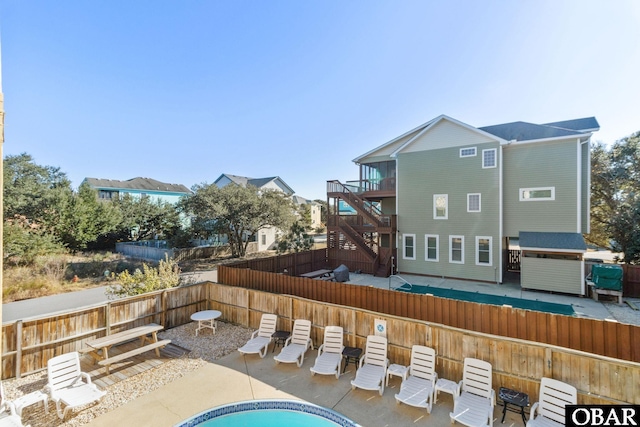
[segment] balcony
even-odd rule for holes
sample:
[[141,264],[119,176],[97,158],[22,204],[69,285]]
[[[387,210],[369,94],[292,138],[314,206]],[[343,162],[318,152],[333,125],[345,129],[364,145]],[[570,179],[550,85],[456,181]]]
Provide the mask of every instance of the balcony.
[[365,199],[377,199],[396,196],[396,177],[388,177],[390,178],[376,179],[371,179],[352,181],[347,181],[346,185],[354,193]]

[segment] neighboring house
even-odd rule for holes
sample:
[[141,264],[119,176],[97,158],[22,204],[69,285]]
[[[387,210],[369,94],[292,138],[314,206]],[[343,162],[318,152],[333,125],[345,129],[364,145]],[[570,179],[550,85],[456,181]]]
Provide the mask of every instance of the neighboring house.
[[[260,189],[270,189],[280,191],[288,196],[292,196],[294,192],[280,177],[254,178],[245,177],[227,174],[223,174],[214,181],[214,182],[220,189],[230,184],[234,184],[242,186],[252,185]],[[272,249],[275,249],[275,244],[278,237],[279,230],[274,227],[266,227],[257,231],[256,238],[259,252]]]
[[129,194],[135,197],[148,197],[154,201],[161,201],[176,204],[182,197],[192,193],[189,189],[183,185],[179,184],[168,184],[149,178],[136,177],[125,181],[104,179],[86,178],[82,181],[87,183],[98,192],[98,198],[102,200],[110,200],[117,196],[122,196]]
[[321,222],[321,205],[314,201],[304,198],[300,196],[295,195],[292,196],[292,200],[296,206],[301,206],[305,205],[309,207],[311,220],[311,228],[315,229],[322,225]]
[[584,294],[584,262],[582,258],[587,249],[581,234],[589,232],[590,188],[590,137],[600,127],[594,117],[543,124],[519,122],[477,128],[442,115],[354,159],[360,170],[360,180],[345,184],[335,181],[328,181],[328,202],[333,201],[333,213],[341,203],[349,203],[359,215],[332,215],[329,220],[328,237],[329,259],[334,264],[346,263],[350,268],[381,275],[397,272],[502,283],[506,271],[520,271],[521,287]]

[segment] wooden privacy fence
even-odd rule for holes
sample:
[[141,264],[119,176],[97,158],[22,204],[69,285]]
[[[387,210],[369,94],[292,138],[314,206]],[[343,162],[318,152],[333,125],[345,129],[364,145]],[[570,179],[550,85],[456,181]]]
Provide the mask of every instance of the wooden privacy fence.
[[46,368],[47,361],[52,357],[84,348],[86,341],[149,323],[157,323],[170,328],[190,322],[190,315],[196,311],[206,309],[208,287],[206,283],[164,290],[116,300],[106,303],[52,316],[33,318],[3,324],[2,345],[2,378],[19,377]]
[[439,377],[459,381],[461,377],[464,357],[473,357],[488,361],[493,366],[493,387],[496,391],[502,386],[526,392],[536,402],[542,376],[560,380],[575,386],[579,392],[578,402],[582,404],[605,404],[640,403],[640,364],[528,341],[469,331],[439,324],[378,313],[358,308],[348,307],[291,296],[211,283],[209,306],[222,312],[222,318],[227,321],[257,329],[262,313],[273,313],[278,315],[277,329],[291,330],[295,319],[306,319],[312,322],[312,339],[316,348],[322,343],[324,327],[335,324],[344,328],[346,346],[365,347],[366,337],[373,333],[375,318],[387,321],[388,355],[391,362],[409,366],[412,344],[425,345],[436,349],[438,358],[436,370]]
[[327,262],[327,249],[318,249],[314,250],[269,257],[252,259],[237,262],[229,265],[234,268],[277,273],[296,276],[313,271],[330,267]]
[[218,266],[218,282],[230,285],[280,294],[287,294],[313,300],[363,309],[381,313],[445,325],[477,332],[552,345],[634,362],[640,362],[640,326],[526,310],[441,298],[429,295],[419,295],[364,286],[322,281],[246,269]]

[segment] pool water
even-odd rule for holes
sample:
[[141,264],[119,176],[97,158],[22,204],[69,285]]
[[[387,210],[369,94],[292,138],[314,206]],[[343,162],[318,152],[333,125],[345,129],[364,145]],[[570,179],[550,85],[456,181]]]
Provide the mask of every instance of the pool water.
[[201,427],[254,427],[258,426],[263,427],[280,427],[284,426],[291,427],[336,427],[336,424],[326,419],[314,415],[301,412],[296,412],[280,410],[265,410],[263,411],[258,411],[240,412],[223,416],[218,418],[212,419],[197,425]]
[[361,427],[359,424],[330,409],[302,401],[288,400],[255,400],[228,404],[204,411],[176,425],[175,427],[259,427],[280,427],[284,426],[291,427]]

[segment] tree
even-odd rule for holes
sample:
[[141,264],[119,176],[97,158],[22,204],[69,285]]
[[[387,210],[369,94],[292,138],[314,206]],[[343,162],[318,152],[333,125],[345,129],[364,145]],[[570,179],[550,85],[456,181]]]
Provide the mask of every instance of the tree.
[[172,259],[165,257],[165,260],[160,260],[157,268],[151,267],[143,263],[143,270],[136,269],[132,275],[128,270],[118,274],[112,274],[112,276],[119,284],[108,287],[106,293],[112,297],[121,297],[132,296],[154,291],[176,287],[180,284],[180,269],[176,262]]
[[82,250],[87,248],[88,244],[96,241],[100,236],[105,235],[115,230],[122,221],[122,215],[115,205],[109,202],[98,201],[97,191],[88,184],[84,182],[79,188],[68,200],[65,207],[61,212],[60,221],[53,228],[55,233],[68,248],[74,250]]
[[620,140],[613,144],[609,151],[603,144],[595,144],[592,150],[592,172],[591,205],[592,229],[590,234],[586,236],[587,241],[624,253],[624,262],[633,264],[640,263],[640,231],[638,227],[640,220],[640,131]]
[[291,226],[288,233],[279,240],[277,244],[277,253],[298,252],[310,250],[312,247],[314,242],[313,238],[307,233],[308,229],[301,220],[294,222]]
[[61,172],[59,168],[37,165],[29,154],[23,153],[16,156],[7,156],[4,160],[4,218],[12,218],[19,216],[38,224],[46,230],[51,230],[55,224],[59,223],[62,212],[72,195],[71,184],[65,173]]
[[4,221],[3,246],[3,259],[11,262],[16,265],[32,265],[38,256],[49,255],[55,253],[62,253],[66,250],[57,240],[53,234],[46,232],[42,226],[33,222],[22,216],[15,216],[14,218],[10,218]]
[[135,197],[130,194],[125,194],[124,196],[115,198],[112,202],[119,211],[122,219],[112,236],[115,240],[126,241],[135,241],[140,240],[153,239],[157,236],[169,237],[180,225],[180,220],[179,213],[175,206],[170,203],[161,201],[154,201],[148,197]]
[[293,220],[293,209],[292,202],[282,192],[274,190],[262,190],[250,185],[246,187],[231,184],[219,189],[215,184],[199,184],[192,188],[193,194],[189,195],[182,199],[180,205],[183,211],[191,215],[194,234],[207,238],[214,234],[227,235],[233,257],[244,257],[249,242],[254,240],[258,230],[271,226],[285,230]]

